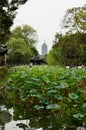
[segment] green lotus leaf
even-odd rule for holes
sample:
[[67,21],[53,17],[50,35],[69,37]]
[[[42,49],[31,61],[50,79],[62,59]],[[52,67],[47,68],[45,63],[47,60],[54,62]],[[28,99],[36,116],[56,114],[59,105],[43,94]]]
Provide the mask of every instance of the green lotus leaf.
[[43,75],[42,79],[44,82],[49,83],[50,83],[50,81],[48,77],[44,76]]
[[38,110],[43,109],[44,109],[44,106],[35,105],[34,108]]
[[78,95],[72,92],[73,93],[69,93],[69,98],[73,100],[76,100],[78,97]]
[[56,104],[52,104],[50,105],[49,105],[45,108],[48,109],[58,109],[58,110],[62,107],[60,105]]
[[86,103],[85,102],[82,106],[82,107],[86,107]]
[[75,114],[73,114],[73,117],[78,118],[82,118],[86,115],[79,113]]

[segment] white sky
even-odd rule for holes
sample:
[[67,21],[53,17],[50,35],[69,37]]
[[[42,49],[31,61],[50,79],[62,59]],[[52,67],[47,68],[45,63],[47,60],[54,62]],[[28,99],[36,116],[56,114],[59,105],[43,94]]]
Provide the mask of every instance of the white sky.
[[38,37],[39,40],[37,44],[37,48],[41,54],[41,46],[44,42],[45,41],[48,46],[48,50],[50,50],[52,45],[52,41],[54,40],[54,36],[56,33],[57,32],[61,32],[61,27],[59,26],[65,14],[67,9],[74,7],[79,7],[84,6],[85,3],[86,5],[86,0],[29,0],[27,3],[19,8],[18,11],[16,18],[15,18],[13,27],[18,26],[16,25],[21,25],[26,24],[31,26],[37,31]]

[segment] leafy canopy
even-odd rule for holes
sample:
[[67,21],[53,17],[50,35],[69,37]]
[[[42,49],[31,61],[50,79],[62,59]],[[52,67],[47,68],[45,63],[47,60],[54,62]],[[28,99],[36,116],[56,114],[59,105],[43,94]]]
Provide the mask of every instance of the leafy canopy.
[[63,22],[62,28],[66,28],[68,33],[69,31],[70,33],[73,32],[77,32],[86,33],[86,5],[82,6],[84,7],[75,7],[71,9],[68,9],[64,17]]
[[52,49],[49,53],[47,57],[47,63],[50,64],[55,64],[53,65],[57,64],[72,65],[74,66],[79,65],[86,65],[86,50],[85,52],[86,48],[86,5],[82,6],[84,7],[79,7],[75,8],[75,7],[71,9],[68,9],[66,13],[62,22],[62,28],[65,29],[66,29],[66,33],[64,35],[60,33],[56,33],[53,43],[53,45]]
[[38,52],[35,46],[35,45],[37,41],[37,35],[36,30],[34,30],[31,26],[27,25],[23,25],[22,27],[20,26],[16,27],[12,32],[11,38],[10,39],[8,43],[7,44],[10,51],[9,52],[8,57],[7,55],[7,60],[10,65],[10,63],[13,64],[18,64],[16,63],[21,64],[27,64],[29,63],[29,59],[35,55],[38,55]]
[[10,34],[10,27],[12,26],[14,18],[15,18],[17,12],[16,12],[19,7],[19,5],[20,5],[27,3],[25,2],[29,0],[27,0],[0,0],[0,44],[2,44],[6,43],[9,38]]

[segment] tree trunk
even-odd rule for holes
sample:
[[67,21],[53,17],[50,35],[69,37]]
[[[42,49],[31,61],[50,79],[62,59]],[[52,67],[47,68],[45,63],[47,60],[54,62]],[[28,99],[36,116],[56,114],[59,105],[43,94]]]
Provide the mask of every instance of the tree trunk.
[[5,55],[1,56],[0,57],[0,66],[5,66],[6,64],[6,60]]

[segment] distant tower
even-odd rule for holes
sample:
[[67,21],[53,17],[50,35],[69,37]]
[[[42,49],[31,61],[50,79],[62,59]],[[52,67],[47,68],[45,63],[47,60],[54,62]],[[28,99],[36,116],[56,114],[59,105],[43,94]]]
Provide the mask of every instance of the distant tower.
[[46,55],[47,53],[47,46],[45,42],[42,44],[42,55]]

